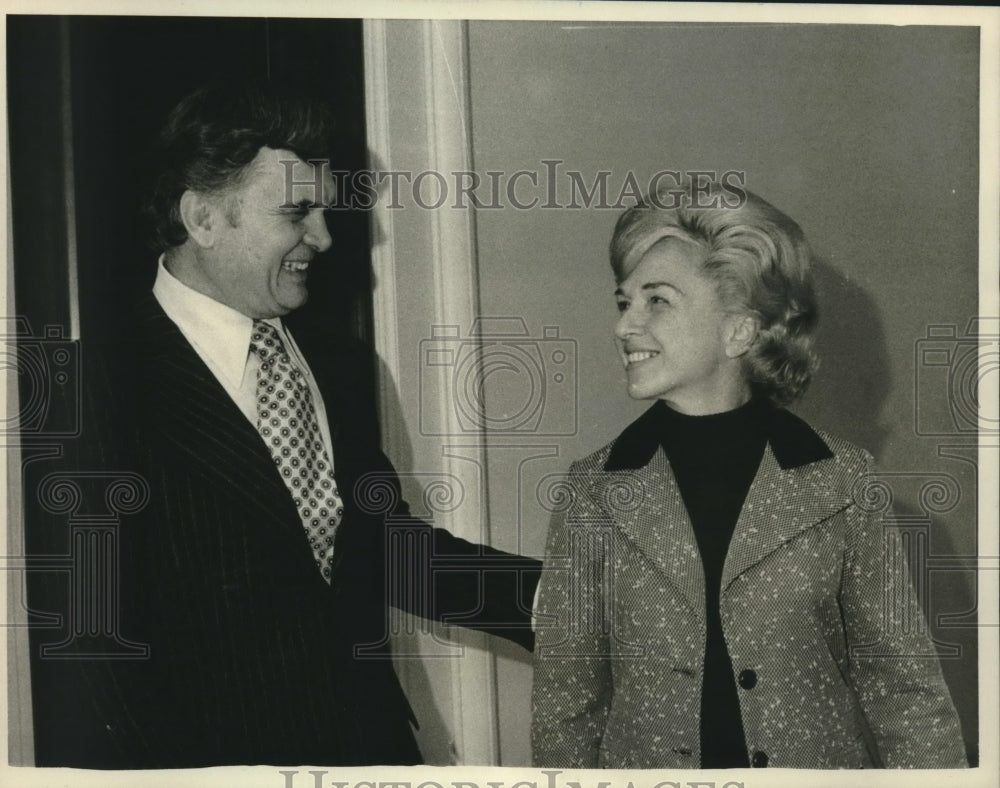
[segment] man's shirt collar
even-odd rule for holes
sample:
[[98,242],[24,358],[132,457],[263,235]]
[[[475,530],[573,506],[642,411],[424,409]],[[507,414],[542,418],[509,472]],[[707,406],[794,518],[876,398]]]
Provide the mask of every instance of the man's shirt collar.
[[[253,320],[232,308],[196,291],[183,283],[167,270],[161,254],[153,293],[166,314],[178,327],[189,341],[213,361],[218,370],[235,389],[239,388],[244,376],[253,324]],[[281,331],[280,319],[274,318],[266,320]]]
[[[786,470],[835,456],[824,441],[804,420],[784,409],[768,404],[765,415],[767,422],[767,439],[773,453],[781,468]],[[658,401],[624,430],[614,443],[604,466],[604,471],[638,469],[649,463],[661,443],[662,415],[659,409],[667,407],[662,401]]]

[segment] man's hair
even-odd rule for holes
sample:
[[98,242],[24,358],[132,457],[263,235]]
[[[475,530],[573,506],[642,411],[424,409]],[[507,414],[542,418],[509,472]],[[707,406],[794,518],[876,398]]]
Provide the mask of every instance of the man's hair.
[[272,84],[251,82],[217,82],[188,94],[173,109],[159,135],[152,155],[154,174],[153,185],[144,209],[150,228],[150,244],[158,253],[183,243],[188,237],[178,209],[181,197],[187,189],[210,194],[223,194],[240,185],[249,167],[262,147],[290,150],[303,160],[331,158],[334,130],[332,109],[328,103]]
[[818,315],[811,274],[812,254],[801,229],[793,220],[756,195],[745,191],[745,200],[731,208],[734,193],[713,182],[708,193],[686,189],[684,194],[698,197],[697,203],[690,199],[676,201],[670,193],[651,195],[619,216],[610,246],[610,262],[618,283],[626,278],[655,243],[672,236],[697,243],[708,252],[700,268],[703,275],[714,281],[724,310],[752,315],[758,322],[757,338],[743,358],[744,372],[754,391],[780,405],[792,403],[804,393],[818,364],[811,344]]

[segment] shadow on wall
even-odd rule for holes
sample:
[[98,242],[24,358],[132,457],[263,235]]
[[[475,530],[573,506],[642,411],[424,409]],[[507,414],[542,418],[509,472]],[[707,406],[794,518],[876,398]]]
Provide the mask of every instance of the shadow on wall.
[[[926,552],[908,556],[911,581],[917,590],[917,596],[928,620],[929,629],[937,650],[942,672],[959,716],[969,765],[973,767],[979,766],[978,722],[978,673],[975,668],[978,663],[978,602],[975,594],[975,571],[935,571],[932,567],[958,552],[953,536],[957,518],[928,512],[927,507],[896,500],[892,507],[892,517],[897,525],[912,532],[922,531],[927,540],[924,544]],[[956,499],[951,508],[958,504]]]
[[[426,660],[412,655],[435,653],[437,644],[454,640],[454,636],[439,625],[400,613],[402,627],[393,634],[394,665],[419,726],[414,732],[425,763],[432,765],[452,765],[456,763],[453,736],[440,710],[433,682],[428,672]],[[397,387],[391,372],[377,354],[377,385],[382,397],[386,398],[386,406],[383,411],[384,421],[381,426],[383,436],[389,433],[394,450],[392,459],[400,478],[404,500],[421,500],[422,491],[411,474],[413,470],[413,448],[407,430]]]
[[816,351],[822,363],[800,409],[806,419],[870,451],[876,458],[881,456],[889,431],[880,417],[891,386],[890,371],[883,327],[878,315],[875,300],[823,258],[817,258],[813,266],[820,316],[816,339]]
[[960,536],[976,526],[977,467],[966,446],[939,446],[935,457],[926,469],[891,473],[880,460],[896,435],[881,417],[893,385],[884,330],[875,299],[826,260],[818,257],[813,266],[820,316],[815,347],[822,364],[798,411],[813,424],[868,450],[875,456],[875,479],[890,491],[884,516],[897,527],[910,532],[912,552],[909,556],[911,578],[928,619],[941,659],[942,670],[961,719],[970,765],[978,765],[978,677],[975,669],[977,648],[975,571],[934,571],[941,559],[961,554]]

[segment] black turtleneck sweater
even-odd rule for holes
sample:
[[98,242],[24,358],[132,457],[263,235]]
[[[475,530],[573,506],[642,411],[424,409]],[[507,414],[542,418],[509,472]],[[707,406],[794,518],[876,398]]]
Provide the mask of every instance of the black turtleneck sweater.
[[676,412],[663,403],[661,409],[661,439],[693,527],[704,568],[707,630],[701,708],[701,768],[749,767],[749,763],[732,666],[723,636],[719,609],[722,573],[727,552],[738,517],[766,447],[769,402],[753,399],[735,410],[703,416],[690,416]]

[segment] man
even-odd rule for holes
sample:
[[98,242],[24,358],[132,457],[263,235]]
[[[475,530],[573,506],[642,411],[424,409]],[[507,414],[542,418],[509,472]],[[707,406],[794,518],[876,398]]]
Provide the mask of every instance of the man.
[[251,87],[203,89],[180,102],[166,122],[150,209],[161,254],[153,290],[87,382],[86,459],[76,459],[79,470],[136,470],[149,488],[149,501],[118,528],[118,637],[149,648],[146,659],[35,660],[34,671],[37,764],[117,768],[154,768],[256,763],[337,765],[420,762],[410,725],[414,717],[393,672],[387,638],[389,604],[438,621],[461,616],[463,623],[532,646],[529,613],[539,563],[466,542],[410,516],[391,465],[378,448],[374,393],[358,383],[371,359],[348,344],[315,347],[290,332],[280,319],[305,303],[313,257],[332,246],[322,210],[334,197],[332,177],[321,162],[329,153],[330,122],[324,106]]

